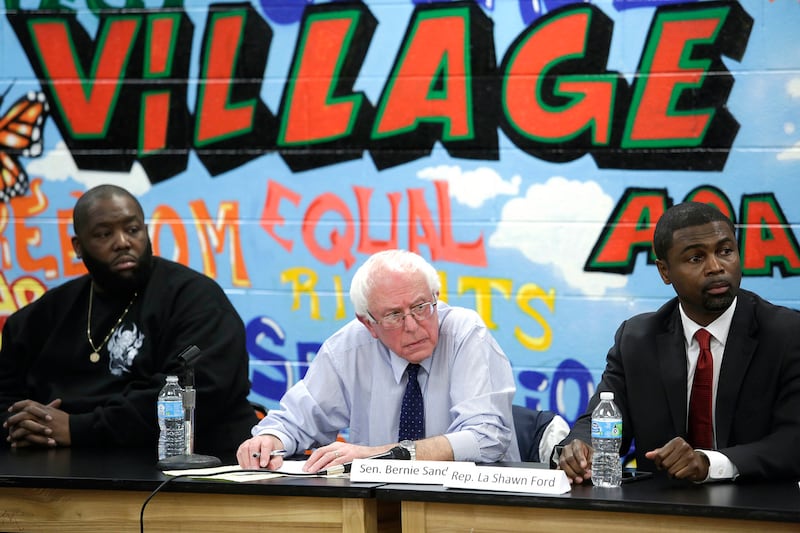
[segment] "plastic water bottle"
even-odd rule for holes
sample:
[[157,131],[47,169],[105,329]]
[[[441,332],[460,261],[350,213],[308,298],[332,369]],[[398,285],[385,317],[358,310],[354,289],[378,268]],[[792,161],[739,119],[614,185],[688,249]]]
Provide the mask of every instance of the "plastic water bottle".
[[166,377],[166,383],[159,393],[157,403],[157,413],[159,429],[158,452],[158,460],[185,453],[185,432],[183,398],[183,391],[178,382],[178,376],[171,375]]
[[591,430],[592,445],[594,449],[592,461],[592,480],[595,487],[620,487],[622,474],[619,452],[621,443],[622,431],[622,416],[614,401],[614,392],[600,392],[601,400],[592,413]]

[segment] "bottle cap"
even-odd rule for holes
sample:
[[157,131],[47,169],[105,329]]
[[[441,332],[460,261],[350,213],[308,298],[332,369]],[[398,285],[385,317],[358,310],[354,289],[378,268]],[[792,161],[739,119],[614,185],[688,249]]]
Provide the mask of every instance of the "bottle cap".
[[614,398],[614,393],[609,391],[605,391],[600,393],[600,399],[603,400],[613,400]]
[[178,381],[178,377],[173,375],[169,375],[166,377],[166,381],[169,382],[176,382]]

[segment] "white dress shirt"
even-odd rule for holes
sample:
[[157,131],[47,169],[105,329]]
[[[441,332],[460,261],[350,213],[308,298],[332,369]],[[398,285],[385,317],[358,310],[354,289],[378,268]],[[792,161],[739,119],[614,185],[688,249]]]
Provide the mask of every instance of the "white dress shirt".
[[[724,313],[708,326],[701,326],[690,319],[686,314],[682,306],[679,306],[683,328],[687,359],[687,407],[689,404],[693,381],[700,350],[699,343],[694,337],[695,333],[700,329],[706,329],[711,335],[710,346],[713,358],[712,420],[714,429],[714,440],[716,448],[716,410],[718,382],[726,342],[737,302],[736,298]],[[734,479],[738,476],[738,469],[723,453],[713,450],[697,450],[708,458],[710,464],[707,478],[703,481],[727,480]],[[687,410],[687,425],[688,423],[688,408]]]

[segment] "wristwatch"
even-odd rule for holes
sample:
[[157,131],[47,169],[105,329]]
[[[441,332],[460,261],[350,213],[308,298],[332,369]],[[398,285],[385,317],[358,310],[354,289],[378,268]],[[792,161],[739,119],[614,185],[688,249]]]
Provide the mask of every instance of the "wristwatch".
[[416,460],[416,445],[415,441],[409,440],[404,440],[399,443],[400,446],[408,451],[410,456],[410,460]]
[[565,446],[563,445],[556,445],[553,449],[550,459],[550,468],[555,469],[559,467],[560,456]]

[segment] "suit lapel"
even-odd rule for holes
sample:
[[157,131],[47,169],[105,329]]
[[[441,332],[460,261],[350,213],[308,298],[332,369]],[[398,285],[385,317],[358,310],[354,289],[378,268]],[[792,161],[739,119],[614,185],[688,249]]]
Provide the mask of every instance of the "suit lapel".
[[751,298],[744,291],[740,291],[725,347],[718,383],[716,402],[716,444],[718,449],[727,447],[735,413],[735,408],[740,389],[750,363],[757,346],[755,331],[757,327],[754,316],[754,306]]
[[659,369],[675,433],[684,437],[686,433],[687,394],[687,370],[685,344],[679,318],[679,313],[676,306],[675,312],[671,314],[667,320],[667,327],[665,331],[657,335],[656,341]]

